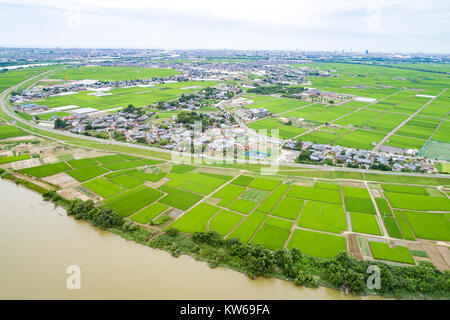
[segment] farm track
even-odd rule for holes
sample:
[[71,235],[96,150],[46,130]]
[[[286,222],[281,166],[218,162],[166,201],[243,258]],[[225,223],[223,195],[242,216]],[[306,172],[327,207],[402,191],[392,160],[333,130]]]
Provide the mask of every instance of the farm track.
[[397,131],[407,123],[415,116],[419,113],[426,107],[429,105],[442,94],[448,89],[446,88],[445,88],[437,95],[429,101],[426,103],[412,114],[399,125],[390,132],[373,148],[372,152],[377,152],[382,145]]
[[[50,76],[53,71],[55,73],[60,71],[51,70],[27,79],[18,84],[3,91],[0,97],[0,104],[3,111],[9,116],[17,121],[33,128],[55,134],[92,142],[97,142],[101,144],[101,148],[97,148],[81,146],[77,144],[66,142],[57,138],[47,136],[42,134],[36,133],[30,130],[20,127],[19,128],[32,134],[57,141],[64,144],[95,150],[105,150],[108,146],[113,145],[129,147],[136,149],[147,150],[169,155],[182,158],[187,157],[187,155],[183,153],[167,151],[163,149],[146,146],[103,139],[74,134],[66,131],[61,131],[49,128],[46,128],[27,121],[17,116],[8,109],[6,101],[5,101],[8,94],[28,82],[38,78],[40,79],[35,82],[43,80],[38,77],[46,76]],[[430,175],[414,173],[380,172],[382,171],[347,168],[329,168],[318,165],[292,164],[285,164],[281,163],[279,167],[287,166],[292,167],[318,169],[324,171],[336,171],[368,173],[374,173],[386,175],[394,175],[417,176],[430,177]],[[438,174],[434,175],[432,177],[448,178],[448,175]],[[165,161],[180,162],[176,159],[174,160],[169,157],[163,159]],[[270,162],[264,161],[257,162],[262,165],[270,165]],[[244,160],[238,159],[235,163],[248,163]],[[362,109],[366,109],[370,104],[355,110],[352,113]],[[157,159],[162,159],[154,156],[141,156],[143,157]],[[213,161],[218,159],[212,157],[205,157],[208,159]],[[377,101],[378,102],[391,96],[397,94],[395,93]],[[126,152],[114,151],[110,151],[117,153],[124,153]],[[196,158],[198,158],[198,155],[188,155]],[[321,126],[310,130],[311,132]],[[338,118],[346,117],[348,114]],[[306,132],[301,135],[308,133]]]
[[[364,106],[360,108],[358,108],[350,112],[335,119],[328,122],[328,123],[332,123],[348,116],[357,112],[365,109],[371,106],[372,105],[384,100],[396,94],[398,94],[398,92],[396,92],[379,100],[377,100]],[[298,135],[290,139],[297,139],[297,138],[310,133],[320,128],[326,125],[324,124],[323,124],[316,127]]]
[[354,257],[359,260],[363,260],[363,256],[360,250],[357,235],[358,234],[352,233],[348,233],[347,236],[347,249],[350,255]]

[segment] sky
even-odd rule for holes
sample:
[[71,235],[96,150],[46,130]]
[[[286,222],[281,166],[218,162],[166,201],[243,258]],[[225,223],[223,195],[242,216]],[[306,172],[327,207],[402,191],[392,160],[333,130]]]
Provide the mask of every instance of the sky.
[[306,50],[332,50],[386,52],[450,53],[450,1],[446,0],[276,0],[118,0],[0,0],[0,46],[29,47],[138,48],[191,49]]

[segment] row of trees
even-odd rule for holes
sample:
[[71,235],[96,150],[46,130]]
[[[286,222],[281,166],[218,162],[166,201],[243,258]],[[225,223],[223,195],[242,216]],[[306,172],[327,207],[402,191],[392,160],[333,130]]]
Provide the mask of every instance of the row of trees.
[[[225,239],[218,233],[213,231],[205,232],[196,232],[191,236],[180,234],[173,228],[169,228],[166,233],[158,236],[148,242],[151,231],[135,225],[127,221],[109,209],[96,207],[93,201],[67,200],[54,191],[49,191],[43,195],[45,200],[52,201],[65,207],[69,216],[89,221],[95,226],[105,229],[114,229],[135,241],[169,251],[176,256],[185,253],[207,262],[213,267],[220,265],[228,266],[245,272],[250,278],[276,276],[283,277],[299,285],[310,287],[316,287],[322,284],[338,288],[345,288],[355,294],[378,293],[398,297],[417,297],[450,298],[450,271],[441,272],[428,262],[422,262],[417,266],[400,267],[374,261],[361,261],[349,256],[346,252],[342,252],[332,259],[327,259],[312,257],[303,253],[296,249],[286,249],[271,251],[260,245],[244,244],[237,239]],[[369,276],[369,267],[374,265],[379,268],[381,284],[379,289],[368,289],[366,283]]]
[[[163,235],[152,240],[151,246],[168,250],[178,256],[181,252],[185,252],[210,263],[212,267],[222,265],[238,268],[252,278],[258,277],[281,276],[292,281],[297,285],[309,287],[316,287],[322,284],[337,288],[344,288],[355,294],[377,293],[397,297],[419,297],[450,298],[450,271],[441,272],[428,262],[423,262],[416,266],[401,267],[374,261],[360,261],[350,256],[345,252],[341,252],[333,259],[316,258],[302,253],[296,249],[286,249],[271,251],[260,245],[243,244],[237,239],[228,239],[224,240],[220,234],[214,231],[194,233],[192,237],[178,234],[172,229],[172,236]],[[380,289],[368,289],[367,280],[373,273],[368,271],[370,266],[377,266],[380,271]]]

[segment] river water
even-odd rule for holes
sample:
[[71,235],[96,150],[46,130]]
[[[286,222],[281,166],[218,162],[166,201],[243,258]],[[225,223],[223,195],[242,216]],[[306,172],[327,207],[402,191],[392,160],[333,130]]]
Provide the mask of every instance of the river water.
[[[198,262],[187,256],[176,258],[165,252],[140,245],[123,239],[113,234],[96,229],[89,224],[66,216],[64,210],[42,200],[40,195],[10,182],[0,179],[0,299],[356,299],[338,291],[326,288],[310,289],[296,287],[290,282],[277,279],[263,279],[251,280],[241,273],[223,268],[211,269],[206,263]],[[79,266],[81,271],[81,290],[68,290],[66,282],[69,275],[65,272],[70,265]]]

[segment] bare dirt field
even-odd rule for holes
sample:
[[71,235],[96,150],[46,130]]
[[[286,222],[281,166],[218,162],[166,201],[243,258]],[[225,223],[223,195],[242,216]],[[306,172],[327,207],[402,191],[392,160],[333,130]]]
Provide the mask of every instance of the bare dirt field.
[[62,189],[69,188],[78,184],[80,183],[75,179],[63,172],[47,177],[41,179],[44,180],[55,185],[59,185]]
[[144,183],[145,185],[155,189],[158,188],[170,180],[167,178],[162,178],[162,179],[156,182],[154,182],[148,181]]
[[363,260],[363,256],[360,251],[358,242],[357,235],[353,233],[349,234],[348,233],[347,240],[348,246],[348,250],[349,254],[359,260]]
[[[438,247],[432,245],[424,244],[423,247],[426,252],[430,258],[430,259],[437,268],[437,269],[441,270],[441,271],[450,269],[450,265],[449,265],[441,254],[440,249],[439,251]],[[448,254],[447,257],[448,259]]]
[[7,165],[12,169],[17,170],[18,170],[31,167],[40,166],[41,164],[40,160],[37,158],[33,158],[31,159],[23,160],[21,161],[13,162]]
[[85,201],[90,199],[88,196],[73,188],[67,188],[69,189],[65,189],[58,191],[59,194],[64,197],[71,200],[74,199],[80,199]]

